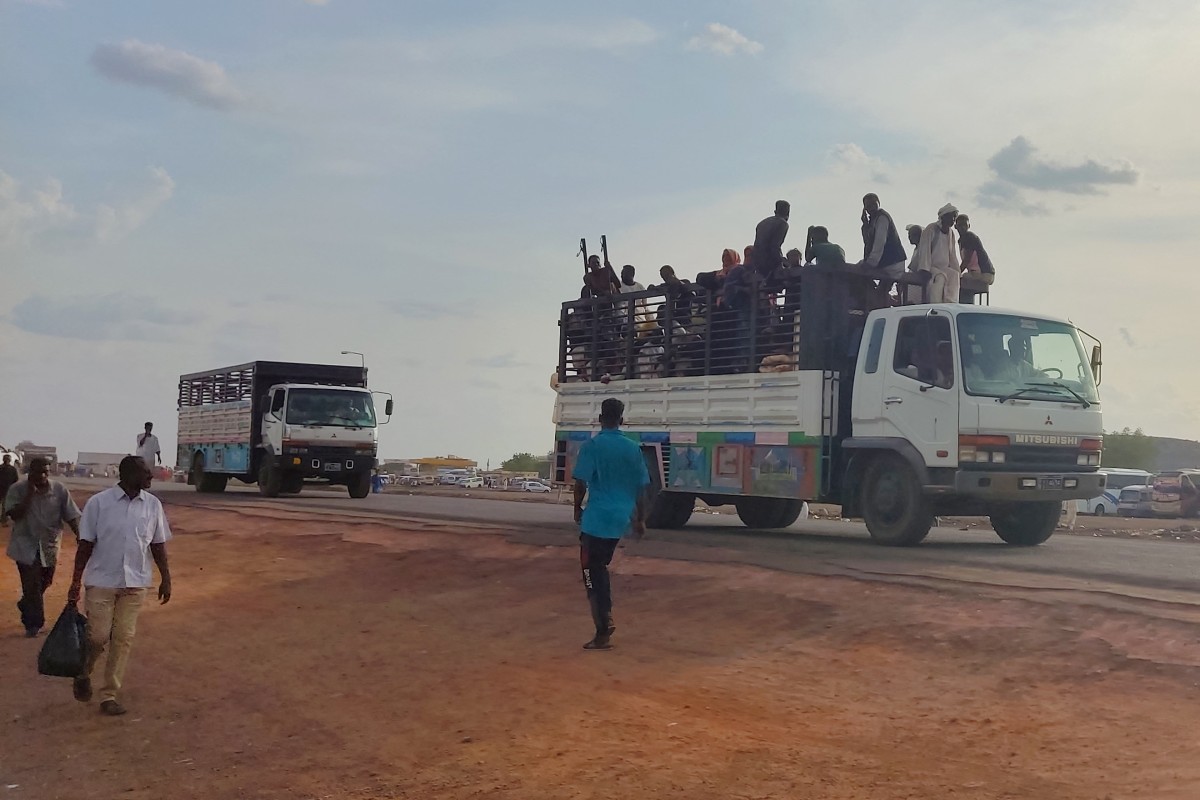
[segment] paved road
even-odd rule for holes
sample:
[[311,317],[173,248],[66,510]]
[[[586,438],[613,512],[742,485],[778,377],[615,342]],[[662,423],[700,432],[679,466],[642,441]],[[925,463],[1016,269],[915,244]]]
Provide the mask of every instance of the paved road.
[[[740,562],[800,572],[928,583],[932,585],[967,582],[982,586],[1027,587],[1030,591],[1071,590],[1200,607],[1200,546],[1194,543],[1059,534],[1037,548],[1014,548],[1003,544],[990,530],[966,532],[936,528],[921,546],[906,549],[884,548],[871,544],[862,523],[822,520],[801,521],[784,531],[750,531],[734,517],[697,514],[686,528],[676,531],[651,531],[646,540],[633,546],[648,555]],[[336,511],[392,517],[421,517],[493,523],[516,531],[516,535],[531,541],[561,542],[575,531],[566,505],[446,496],[387,493],[356,501],[338,493],[316,490],[297,497],[265,500],[251,487],[232,487],[222,495],[200,495],[182,484],[156,484],[155,489],[167,503],[193,505],[261,505],[326,513]],[[104,481],[72,483],[104,485]]]

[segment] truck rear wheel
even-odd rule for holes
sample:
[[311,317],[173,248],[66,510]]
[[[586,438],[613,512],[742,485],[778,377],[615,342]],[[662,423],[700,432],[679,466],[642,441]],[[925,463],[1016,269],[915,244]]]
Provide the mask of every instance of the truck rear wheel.
[[747,527],[758,529],[774,529],[787,527],[794,523],[803,509],[803,501],[785,498],[739,497],[735,502],[738,516]]
[[202,454],[197,454],[193,460],[192,473],[192,479],[198,493],[219,493],[224,492],[228,479],[228,475],[207,473],[204,468],[204,460]]
[[368,471],[352,476],[348,484],[348,492],[350,497],[356,499],[366,498],[371,493],[371,475]]
[[999,537],[1008,544],[1016,546],[1035,546],[1044,543],[1054,532],[1059,521],[1061,510],[1061,503],[1054,501],[1039,501],[1013,504],[1000,511],[990,515],[992,526]]
[[867,468],[863,479],[861,508],[872,541],[885,546],[911,546],[920,543],[927,535],[933,523],[934,515],[922,492],[922,487],[915,470],[902,458],[889,452],[875,457]]
[[695,504],[695,495],[672,492],[659,492],[653,500],[646,522],[647,527],[658,529],[677,529],[685,526],[693,512]]
[[261,495],[271,498],[277,497],[282,491],[283,476],[281,471],[272,456],[264,454],[261,461],[258,474],[258,487]]

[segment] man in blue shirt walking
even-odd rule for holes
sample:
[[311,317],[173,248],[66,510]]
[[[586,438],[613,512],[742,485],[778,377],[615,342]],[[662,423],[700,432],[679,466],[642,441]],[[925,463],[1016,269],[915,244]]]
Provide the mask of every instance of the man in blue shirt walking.
[[580,524],[580,559],[583,578],[595,627],[595,637],[583,646],[590,651],[611,649],[610,641],[613,631],[611,590],[608,569],[620,538],[631,531],[635,539],[640,539],[644,532],[646,490],[650,482],[646,464],[639,446],[618,430],[623,421],[624,404],[616,398],[608,398],[602,402],[599,420],[603,430],[581,447],[573,471],[575,521]]

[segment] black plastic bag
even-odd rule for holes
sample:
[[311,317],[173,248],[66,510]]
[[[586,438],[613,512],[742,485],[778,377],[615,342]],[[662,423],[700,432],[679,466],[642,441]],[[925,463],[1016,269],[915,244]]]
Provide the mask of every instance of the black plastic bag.
[[38,655],[38,672],[42,675],[73,678],[82,674],[85,666],[87,635],[86,629],[87,621],[75,605],[68,604],[58,618],[46,639]]

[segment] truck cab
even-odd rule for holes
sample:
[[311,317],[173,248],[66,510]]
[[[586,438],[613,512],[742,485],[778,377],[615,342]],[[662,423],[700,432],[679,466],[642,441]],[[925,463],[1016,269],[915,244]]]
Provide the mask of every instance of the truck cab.
[[[1106,478],[1098,470],[1102,445],[1102,420],[1093,367],[1076,328],[1067,321],[1000,309],[951,304],[894,308],[873,312],[867,321],[853,380],[851,435],[842,442],[851,506],[864,514],[875,535],[904,541],[923,535],[924,515],[909,516],[923,508],[931,514],[989,515],[1002,538],[1024,545],[1049,536],[1057,522],[1061,501],[1100,495]],[[908,510],[894,503],[886,514],[882,508],[901,485],[920,486],[922,498]]]
[[370,476],[377,455],[377,423],[372,394],[364,388],[305,384],[279,384],[269,387],[261,422],[261,455],[259,467],[259,486],[266,495],[298,492],[304,481],[317,479],[340,483],[347,480],[352,496],[366,495],[370,488]]

